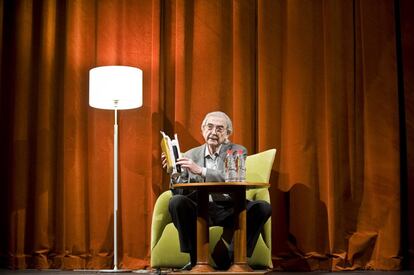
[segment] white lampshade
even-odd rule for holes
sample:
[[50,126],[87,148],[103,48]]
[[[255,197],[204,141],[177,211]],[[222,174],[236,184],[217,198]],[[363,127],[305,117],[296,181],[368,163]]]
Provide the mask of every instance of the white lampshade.
[[114,110],[113,109],[132,109],[142,106],[142,81],[143,77],[142,70],[134,67],[124,66],[102,66],[91,69],[89,73],[89,105],[95,108]]

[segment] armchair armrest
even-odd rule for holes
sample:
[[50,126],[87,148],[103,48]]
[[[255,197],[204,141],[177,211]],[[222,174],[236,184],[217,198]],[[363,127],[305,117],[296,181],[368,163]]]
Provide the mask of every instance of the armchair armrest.
[[172,196],[172,193],[169,189],[160,195],[155,204],[153,212],[151,228],[151,249],[155,247],[159,240],[163,232],[166,225],[172,222],[171,216],[170,216],[168,208],[169,202]]

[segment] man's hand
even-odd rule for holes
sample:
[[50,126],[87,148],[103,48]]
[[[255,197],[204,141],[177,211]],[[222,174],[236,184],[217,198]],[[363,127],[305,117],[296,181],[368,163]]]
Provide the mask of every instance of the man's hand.
[[186,168],[192,173],[197,175],[201,175],[202,173],[202,167],[198,165],[191,159],[184,157],[178,159],[177,164],[181,165],[181,167]]

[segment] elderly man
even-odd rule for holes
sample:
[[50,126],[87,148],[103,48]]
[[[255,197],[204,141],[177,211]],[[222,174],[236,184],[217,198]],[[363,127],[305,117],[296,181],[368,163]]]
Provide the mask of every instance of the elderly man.
[[[205,117],[201,126],[201,131],[205,141],[205,144],[189,150],[176,162],[182,167],[184,171],[180,177],[170,179],[175,183],[182,182],[221,182],[225,180],[224,165],[227,150],[241,150],[246,157],[247,153],[246,148],[240,145],[231,143],[228,138],[232,133],[232,123],[229,117],[224,113],[219,111],[208,113]],[[169,209],[173,222],[179,233],[180,244],[180,248],[182,252],[190,253],[191,261],[185,268],[190,268],[196,264],[196,191],[173,190],[173,196],[169,203]],[[230,266],[232,255],[231,246],[235,222],[233,202],[230,194],[211,194],[209,204],[209,226],[223,226],[223,233],[213,252],[212,256],[219,269],[226,269]],[[271,207],[266,201],[247,201],[247,257],[251,256],[254,248],[264,224],[271,215]],[[166,166],[165,156],[162,155],[163,168]],[[231,248],[227,253],[227,247]]]

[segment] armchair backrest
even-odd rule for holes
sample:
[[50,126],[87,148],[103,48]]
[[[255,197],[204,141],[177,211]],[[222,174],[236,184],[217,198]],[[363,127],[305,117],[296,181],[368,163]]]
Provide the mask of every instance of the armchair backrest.
[[276,152],[276,149],[269,149],[271,150],[264,151],[253,155],[247,156],[246,161],[246,182],[250,182],[269,183],[270,176],[275,156]]

